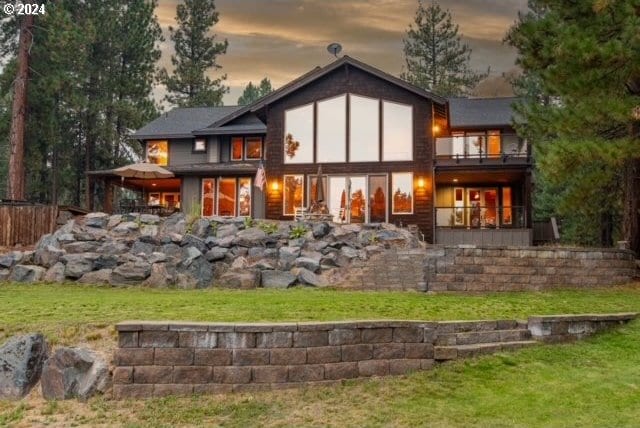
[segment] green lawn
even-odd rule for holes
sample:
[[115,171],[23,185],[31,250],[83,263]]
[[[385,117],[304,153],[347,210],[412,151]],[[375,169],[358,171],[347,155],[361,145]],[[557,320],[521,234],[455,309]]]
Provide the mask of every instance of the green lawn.
[[[37,395],[22,403],[0,402],[0,425],[30,426],[35,424],[70,425],[179,426],[435,426],[640,426],[640,320],[625,327],[576,344],[543,346],[440,366],[433,370],[402,377],[352,382],[339,387],[209,397],[173,398],[131,402],[117,402],[98,397],[85,404],[72,401],[45,404]],[[640,311],[640,286],[604,290],[495,294],[470,296],[403,293],[369,293],[304,289],[279,292],[265,290],[237,292],[215,290],[189,291],[114,289],[93,287],[0,285],[0,327],[3,335],[32,330],[44,331],[50,339],[62,343],[91,339],[91,329],[110,332],[112,323],[126,319],[160,319],[242,321],[327,320],[381,318],[436,320],[443,319],[520,318],[533,314]]]

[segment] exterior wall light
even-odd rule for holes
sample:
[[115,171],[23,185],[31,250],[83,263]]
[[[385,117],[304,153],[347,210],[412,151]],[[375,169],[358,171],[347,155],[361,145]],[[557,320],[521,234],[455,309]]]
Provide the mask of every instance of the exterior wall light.
[[432,132],[434,136],[439,134],[441,130],[440,126],[438,124],[434,124],[432,127]]
[[271,189],[274,191],[278,191],[279,189],[279,184],[277,180],[275,180],[272,182]]
[[418,188],[424,188],[425,186],[425,181],[423,177],[419,177],[421,178],[418,178]]

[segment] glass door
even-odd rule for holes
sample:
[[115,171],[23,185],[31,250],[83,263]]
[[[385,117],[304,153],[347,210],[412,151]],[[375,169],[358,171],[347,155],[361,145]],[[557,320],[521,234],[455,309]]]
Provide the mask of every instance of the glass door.
[[488,227],[497,227],[498,214],[498,206],[497,189],[493,188],[489,189],[468,189],[467,193],[468,201],[468,210],[469,226],[473,228]]
[[370,175],[368,184],[369,198],[369,222],[374,223],[383,223],[387,221],[387,175]]
[[367,216],[367,178],[364,176],[355,176],[347,177],[333,176],[328,179],[329,186],[328,205],[329,211],[332,215],[335,222],[340,223],[352,222],[353,223],[363,223],[368,221]]

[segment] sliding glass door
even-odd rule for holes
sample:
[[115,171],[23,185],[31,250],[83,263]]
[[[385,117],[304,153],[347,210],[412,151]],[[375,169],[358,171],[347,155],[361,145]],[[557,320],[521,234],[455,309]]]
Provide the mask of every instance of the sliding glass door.
[[251,190],[251,178],[247,177],[239,178],[205,178],[202,180],[201,193],[201,202],[202,206],[201,211],[203,217],[211,217],[216,215],[223,216],[251,216],[252,195]]

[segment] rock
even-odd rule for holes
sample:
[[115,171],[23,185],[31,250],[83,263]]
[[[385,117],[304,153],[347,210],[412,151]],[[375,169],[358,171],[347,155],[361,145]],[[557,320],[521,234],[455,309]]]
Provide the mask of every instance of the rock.
[[306,250],[302,250],[301,252],[301,256],[309,258],[320,261],[319,260],[323,257],[323,254],[319,252],[315,251]]
[[116,267],[119,263],[119,257],[116,255],[100,254],[94,262],[93,269],[97,270],[106,269],[111,269]]
[[160,218],[158,215],[154,214],[141,214],[140,217],[140,222],[147,225],[156,225],[160,223]]
[[236,233],[238,232],[238,228],[233,224],[226,224],[219,226],[216,231],[216,238],[218,238],[235,237]]
[[280,271],[276,270],[269,270],[261,272],[261,281],[262,287],[267,288],[287,288],[295,283],[297,276],[289,272]]
[[99,393],[105,392],[109,383],[109,369],[105,361],[94,352],[85,348],[75,348],[63,347],[57,349],[51,357],[46,361],[42,370],[41,384],[43,397],[47,400],[61,400],[73,398],[85,400]]
[[319,258],[315,259],[307,257],[300,257],[296,259],[295,258],[294,266],[299,267],[307,269],[313,272],[317,272],[320,268]]
[[275,270],[275,266],[274,265],[271,261],[263,259],[262,259],[257,262],[249,266],[252,267],[262,270],[260,271],[269,270]]
[[122,222],[115,227],[113,228],[111,232],[116,235],[126,235],[130,234],[139,230],[139,226],[138,223],[131,221],[124,221],[126,222]]
[[198,288],[206,288],[211,286],[213,278],[213,271],[210,263],[206,261],[204,257],[197,257],[188,264],[184,262],[180,263],[177,267],[177,274],[182,275],[182,282]]
[[184,247],[191,246],[197,248],[201,253],[205,253],[209,250],[206,244],[202,239],[195,236],[191,234],[187,234],[183,236],[180,246]]
[[10,270],[8,269],[0,269],[0,281],[8,281],[10,274]]
[[119,241],[107,241],[100,246],[95,252],[105,255],[116,255],[123,254],[129,251],[129,245],[123,242]]
[[330,231],[330,227],[327,223],[323,222],[319,223],[317,223],[313,225],[312,232],[314,238],[318,239],[323,237],[327,235]]
[[167,255],[161,252],[154,252],[147,256],[146,260],[151,264],[159,263],[164,262],[167,260]]
[[85,218],[85,225],[89,227],[98,228],[104,228],[107,226],[109,219],[109,215],[105,213],[99,212],[92,212],[94,213],[89,213],[85,215],[84,220]]
[[195,221],[192,225],[191,234],[200,238],[207,238],[210,234],[212,229],[210,221],[202,218]]
[[133,212],[129,212],[122,215],[122,222],[139,222],[140,217],[140,213]]
[[73,214],[70,212],[66,210],[59,210],[56,222],[57,225],[63,225],[68,222],[68,221],[73,219]]
[[75,238],[73,234],[69,233],[63,233],[57,236],[57,238],[58,242],[61,244],[67,244],[75,241]]
[[247,267],[248,267],[248,263],[246,259],[243,257],[237,257],[233,262],[231,265],[232,270],[233,269],[243,269]]
[[267,249],[261,246],[259,247],[255,247],[249,248],[248,253],[248,257],[254,260],[259,259],[263,257],[266,250]]
[[319,252],[325,249],[329,245],[328,242],[324,241],[314,241],[307,243],[305,248],[308,250],[313,251]]
[[73,235],[76,240],[81,241],[98,241],[103,239],[107,236],[108,232],[107,230],[101,228],[78,226],[73,228]]
[[228,236],[226,237],[217,239],[215,245],[220,247],[229,248],[233,245],[233,241],[235,238],[235,236]]
[[170,216],[164,220],[161,229],[161,233],[168,235],[172,234],[183,235],[186,233],[187,224],[186,221],[186,217],[184,213],[175,213]]
[[109,284],[111,275],[112,273],[112,269],[100,269],[100,270],[89,272],[84,274],[77,282],[85,284],[102,285]]
[[54,265],[60,260],[62,256],[66,254],[66,251],[52,245],[47,245],[44,247],[37,248],[34,254],[34,263],[48,268]]
[[0,348],[0,399],[19,399],[25,397],[33,387],[39,380],[41,375],[43,365],[47,357],[47,345],[43,335],[38,333],[26,334],[28,335],[17,336],[10,339]]
[[182,256],[182,252],[183,252],[182,248],[177,245],[173,243],[169,244],[166,244],[160,247],[160,252],[164,253],[167,257],[171,258],[180,259]]
[[302,268],[296,268],[292,270],[292,273],[297,275],[297,279],[300,283],[304,285],[317,286],[324,286],[326,285],[322,278],[309,270]]
[[295,239],[289,239],[287,245],[290,247],[303,247],[307,241],[305,238],[297,238]]
[[97,252],[101,245],[103,245],[98,242],[92,241],[77,241],[67,244],[63,244],[62,247],[68,254],[78,254],[92,252]]
[[62,262],[58,262],[50,268],[46,272],[42,280],[48,283],[60,283],[64,282],[65,278],[65,266]]
[[122,220],[122,215],[118,214],[116,214],[110,216],[108,221],[107,223],[107,227],[108,229],[112,229],[118,225]]
[[192,261],[201,256],[202,256],[202,252],[195,247],[189,246],[191,247],[183,248],[183,263],[187,264],[187,265],[191,263]]
[[159,231],[159,227],[157,225],[143,224],[140,230],[140,232],[142,236],[151,237],[155,237],[157,236]]
[[210,262],[212,262],[224,259],[229,250],[226,248],[218,247],[214,247],[205,254],[205,259]]
[[336,262],[337,257],[335,253],[328,253],[321,258],[320,261],[321,268],[328,267],[334,267],[338,266]]
[[364,249],[368,258],[372,255],[380,253],[384,251],[384,247],[383,247],[379,245],[369,245],[364,248]]
[[216,285],[224,288],[245,289],[252,289],[260,286],[260,279],[261,275],[259,270],[255,269],[247,269],[235,270],[231,269],[221,275],[217,281]]
[[133,244],[130,250],[130,254],[139,255],[148,255],[154,252],[155,248],[155,245],[140,240],[136,240]]
[[65,265],[65,277],[75,279],[79,278],[86,273],[92,271],[94,268],[94,262],[100,257],[95,253],[85,253],[81,254],[68,254],[62,257],[62,260]]
[[283,247],[279,249],[279,265],[282,270],[289,270],[293,266],[295,259],[299,257],[301,252],[300,247]]
[[257,227],[252,227],[241,231],[236,234],[236,238],[233,240],[233,244],[244,247],[254,247],[262,244],[262,243],[267,236],[264,231]]
[[128,262],[121,265],[114,269],[109,280],[110,285],[125,285],[138,284],[148,278],[151,272],[151,266],[148,262],[141,261],[135,262]]
[[353,248],[346,246],[341,247],[336,260],[336,264],[341,267],[345,267],[349,265],[352,260],[359,257],[359,251]]
[[141,284],[146,287],[157,288],[161,288],[169,286],[175,284],[175,275],[169,272],[165,263],[156,263],[151,266],[151,271],[150,276]]
[[28,283],[37,282],[41,281],[44,276],[46,272],[45,268],[39,266],[25,265],[17,265],[13,267],[9,276],[9,281],[19,282],[24,283]]
[[19,251],[13,251],[9,253],[1,256],[0,257],[0,268],[5,268],[10,269],[15,265],[21,262],[23,255],[23,253]]

